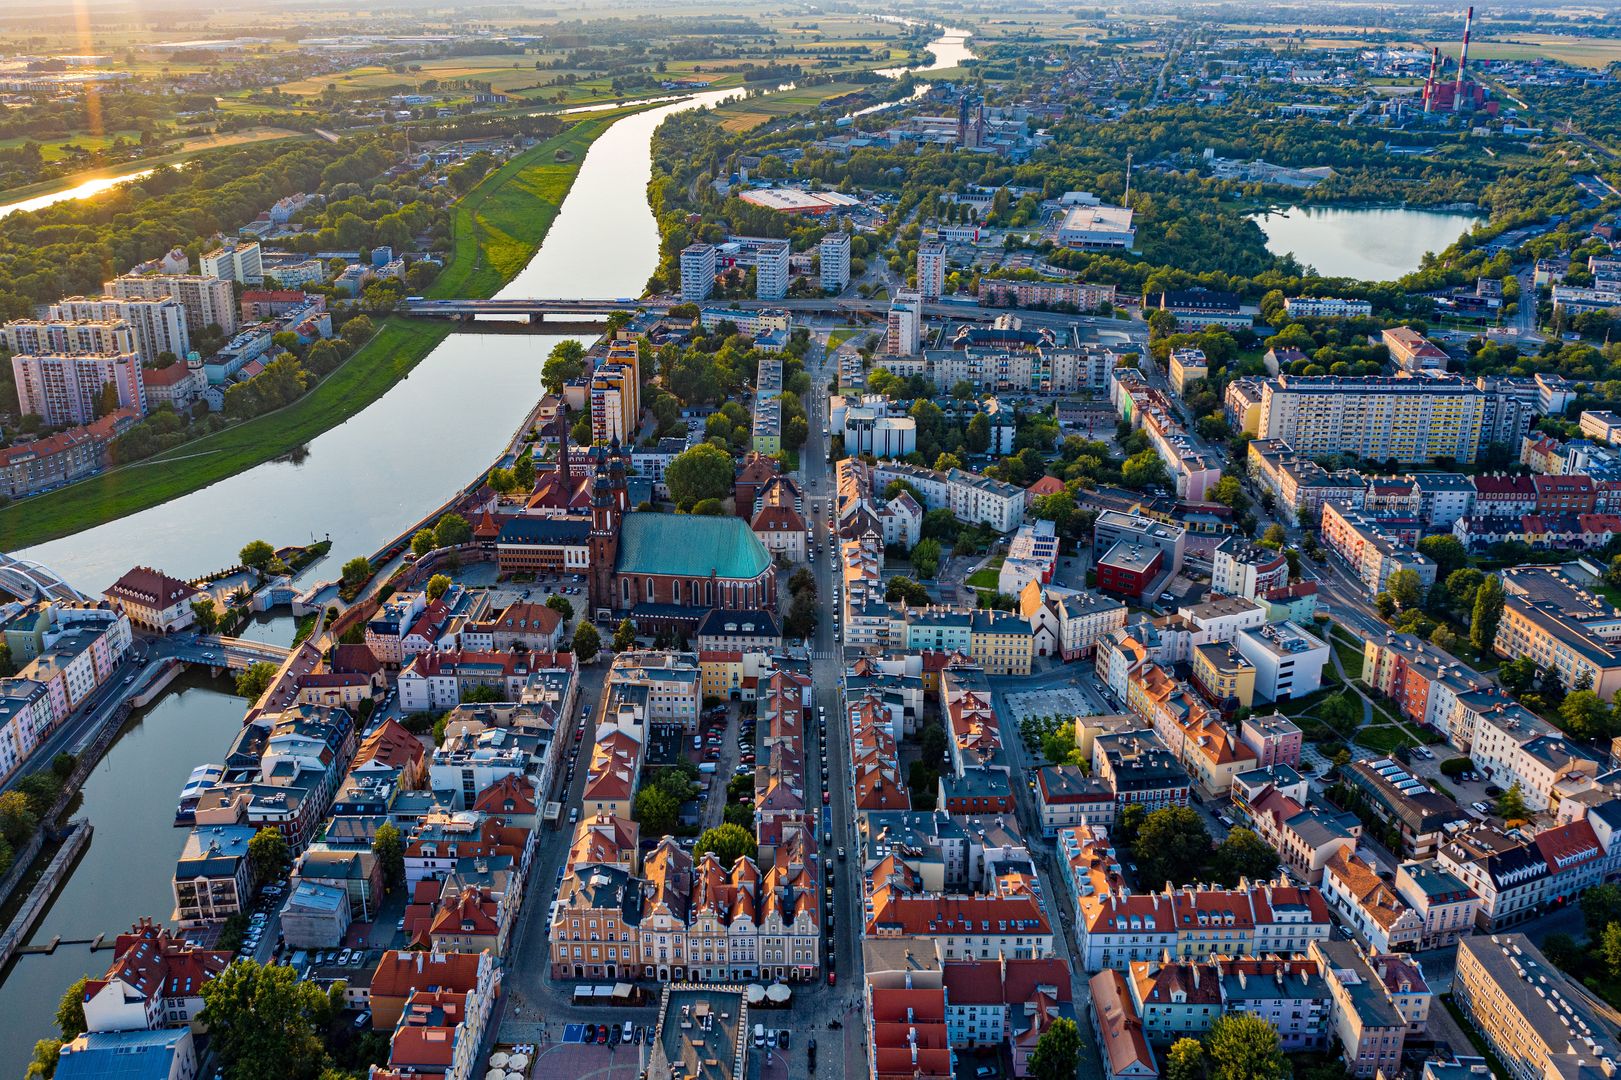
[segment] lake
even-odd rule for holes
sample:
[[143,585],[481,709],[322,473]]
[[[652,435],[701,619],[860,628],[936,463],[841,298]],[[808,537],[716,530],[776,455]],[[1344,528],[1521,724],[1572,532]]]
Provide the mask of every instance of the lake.
[[1400,208],[1293,206],[1286,209],[1252,216],[1267,238],[1267,249],[1277,255],[1292,253],[1299,262],[1326,277],[1347,277],[1371,281],[1392,281],[1418,268],[1425,253],[1442,251],[1484,219],[1476,214]]

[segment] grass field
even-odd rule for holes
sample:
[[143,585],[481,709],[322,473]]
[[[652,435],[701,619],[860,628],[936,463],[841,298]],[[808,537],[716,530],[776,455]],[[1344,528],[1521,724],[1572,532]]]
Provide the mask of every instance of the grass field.
[[828,84],[806,87],[725,103],[715,110],[722,119],[722,126],[727,130],[736,132],[745,131],[773,119],[813,109],[825,100],[845,94],[873,88],[862,84],[837,82]]
[[[0,549],[14,549],[40,543],[154,506],[278,457],[348,419],[382,396],[452,331],[448,325],[387,318],[370,341],[309,393],[284,409],[253,419],[136,465],[110,472],[0,510]],[[489,175],[457,206],[454,246],[444,272],[427,291],[427,295],[487,297],[514,276],[538,247],[579,170],[589,144],[628,109],[584,120],[561,134],[529,150]],[[566,148],[573,153],[567,163],[554,162],[555,151]]]

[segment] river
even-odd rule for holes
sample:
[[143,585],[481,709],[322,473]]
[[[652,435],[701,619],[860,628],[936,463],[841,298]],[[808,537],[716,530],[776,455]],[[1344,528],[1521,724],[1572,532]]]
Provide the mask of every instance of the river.
[[[182,677],[161,700],[133,718],[86,783],[76,815],[88,817],[96,827],[88,848],[29,939],[31,943],[48,942],[55,934],[71,941],[127,929],[141,914],[167,920],[173,907],[170,878],[187,833],[171,825],[179,791],[196,764],[220,759],[242,724],[245,701],[231,693],[230,681],[193,674]],[[36,1040],[53,1034],[55,1006],[63,990],[81,975],[101,976],[112,956],[110,949],[92,953],[86,945],[61,946],[52,955],[19,955],[0,987],[0,1076],[21,1077]]]
[[58,202],[91,197],[119,184],[145,177],[153,172],[152,167],[137,171],[88,179],[75,186],[45,194],[19,200],[8,204],[0,205],[0,218],[15,212],[38,210]]
[[1293,253],[1298,261],[1327,277],[1345,277],[1369,281],[1392,281],[1418,268],[1425,253],[1442,251],[1484,219],[1474,214],[1387,207],[1292,206],[1285,210],[1257,215],[1253,218],[1267,237],[1267,249],[1277,255]]

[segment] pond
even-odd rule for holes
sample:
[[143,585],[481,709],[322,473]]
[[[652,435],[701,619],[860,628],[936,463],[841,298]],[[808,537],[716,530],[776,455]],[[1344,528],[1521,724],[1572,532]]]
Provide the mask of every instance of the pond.
[[1290,254],[1325,277],[1347,277],[1371,281],[1392,281],[1418,268],[1425,253],[1441,251],[1485,219],[1477,214],[1387,207],[1295,206],[1252,216],[1267,238],[1267,249],[1277,255]]

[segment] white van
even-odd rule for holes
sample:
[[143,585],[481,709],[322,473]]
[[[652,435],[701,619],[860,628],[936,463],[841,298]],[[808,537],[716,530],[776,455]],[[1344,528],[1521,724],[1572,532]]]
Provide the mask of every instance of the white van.
[[766,1038],[763,1023],[756,1023],[754,1031],[754,1043],[756,1047],[764,1047]]

